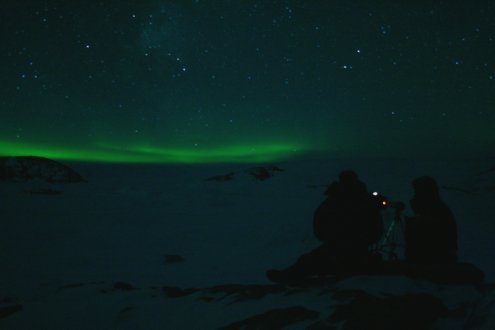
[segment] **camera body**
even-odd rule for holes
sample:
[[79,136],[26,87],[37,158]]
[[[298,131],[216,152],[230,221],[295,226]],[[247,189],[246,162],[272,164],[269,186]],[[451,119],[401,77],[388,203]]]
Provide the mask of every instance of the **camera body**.
[[375,191],[370,194],[371,199],[378,208],[382,209],[386,209],[389,205],[389,201],[387,197]]
[[392,208],[398,213],[402,212],[405,208],[405,204],[404,203],[400,201],[394,202],[390,202],[388,198],[385,196],[375,191],[370,194],[372,201],[381,209],[385,209],[389,207]]
[[371,199],[381,210],[392,209],[394,214],[392,220],[389,217],[390,223],[381,241],[382,242],[378,249],[379,253],[386,253],[389,260],[398,260],[399,258],[397,250],[402,239],[404,222],[403,224],[401,220],[402,218],[401,212],[405,209],[406,205],[400,201],[390,202],[387,197],[382,195],[375,191],[370,194]]

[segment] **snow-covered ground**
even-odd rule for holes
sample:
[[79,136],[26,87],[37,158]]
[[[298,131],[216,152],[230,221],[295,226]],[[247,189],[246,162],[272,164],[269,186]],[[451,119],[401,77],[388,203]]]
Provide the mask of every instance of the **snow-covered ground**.
[[[364,290],[373,295],[417,293],[427,292],[439,297],[450,310],[468,303],[472,305],[483,295],[472,287],[445,288],[423,281],[414,281],[401,277],[356,277],[337,283],[329,288],[330,296],[322,293],[320,288],[274,294],[236,303],[231,296],[219,300],[216,292],[205,298],[203,290],[178,298],[167,297],[162,288],[166,286],[182,288],[205,288],[234,283],[246,285],[270,285],[264,274],[267,268],[281,268],[290,264],[302,253],[319,245],[312,235],[312,213],[323,199],[324,185],[333,181],[341,170],[354,169],[371,190],[379,191],[393,200],[408,202],[412,195],[411,179],[423,175],[432,175],[443,187],[441,195],[456,216],[459,232],[460,259],[475,264],[485,272],[487,282],[495,282],[495,251],[493,241],[495,234],[494,179],[493,160],[480,161],[338,160],[304,160],[274,164],[285,170],[261,182],[245,171],[256,165],[126,165],[68,164],[88,181],[71,184],[51,184],[38,180],[26,182],[0,182],[0,329],[215,329],[273,309],[300,306],[320,312],[319,318],[313,319],[311,312],[287,329],[300,329],[330,317],[329,305],[336,304],[335,292]],[[467,313],[456,322],[443,319],[443,328],[461,327],[469,317]],[[206,178],[235,172],[232,180],[221,182]],[[389,220],[392,214],[386,212],[385,218]]]

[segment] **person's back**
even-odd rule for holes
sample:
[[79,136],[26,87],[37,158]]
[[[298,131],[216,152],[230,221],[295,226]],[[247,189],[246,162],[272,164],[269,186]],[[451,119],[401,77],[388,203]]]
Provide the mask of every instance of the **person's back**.
[[383,225],[380,211],[367,192],[366,185],[358,179],[357,175],[351,171],[343,171],[339,176],[339,181],[331,183],[326,192],[327,198],[315,211],[313,222],[314,234],[323,244],[300,257],[295,264],[284,270],[267,270],[267,277],[274,282],[296,282],[316,274],[327,274],[350,271],[360,268],[370,257],[368,249],[370,245],[378,241],[383,231]]
[[321,241],[331,247],[339,254],[352,256],[353,255],[366,254],[368,250],[368,246],[378,241],[383,231],[383,226],[381,214],[379,208],[372,201],[368,192],[365,184],[359,180],[354,172],[350,171],[343,171],[339,177],[339,181],[331,184],[326,191],[327,198],[315,211],[313,223],[315,236]]
[[413,186],[415,190],[415,194],[413,198],[410,202],[414,216],[406,221],[406,260],[415,263],[448,263],[457,261],[457,230],[454,216],[446,204],[441,200],[436,182],[430,177],[421,177],[413,181]]

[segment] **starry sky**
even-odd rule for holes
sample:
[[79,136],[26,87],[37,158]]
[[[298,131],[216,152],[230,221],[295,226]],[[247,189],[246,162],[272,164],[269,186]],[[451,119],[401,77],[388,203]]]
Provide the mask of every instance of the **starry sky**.
[[267,162],[306,156],[351,157],[441,157],[488,156],[495,147],[495,3],[491,1],[412,1],[402,4],[396,1],[197,0],[91,1],[5,0],[0,11],[0,155],[37,155],[61,159],[113,162],[171,162],[194,163],[217,162]]

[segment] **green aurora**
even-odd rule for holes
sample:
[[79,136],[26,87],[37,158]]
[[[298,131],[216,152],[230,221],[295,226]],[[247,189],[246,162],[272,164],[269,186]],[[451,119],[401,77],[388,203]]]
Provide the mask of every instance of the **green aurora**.
[[278,143],[258,145],[237,145],[213,148],[196,148],[192,149],[164,148],[143,145],[126,147],[111,145],[100,144],[90,148],[75,149],[67,147],[58,147],[46,145],[22,144],[0,141],[0,156],[8,156],[12,155],[23,156],[30,156],[35,155],[60,160],[111,163],[181,163],[185,164],[206,163],[260,163],[278,161],[295,157],[308,150],[303,145]]
[[0,12],[0,32],[3,38],[0,59],[0,156],[32,155],[62,160],[114,163],[266,163],[305,157],[357,158],[490,157],[495,149],[495,31],[494,25],[495,1],[462,2],[400,3],[391,0],[378,4],[368,1],[345,2],[288,0],[280,1],[239,1],[153,0],[133,3],[102,1],[89,7],[85,1],[7,1]]

